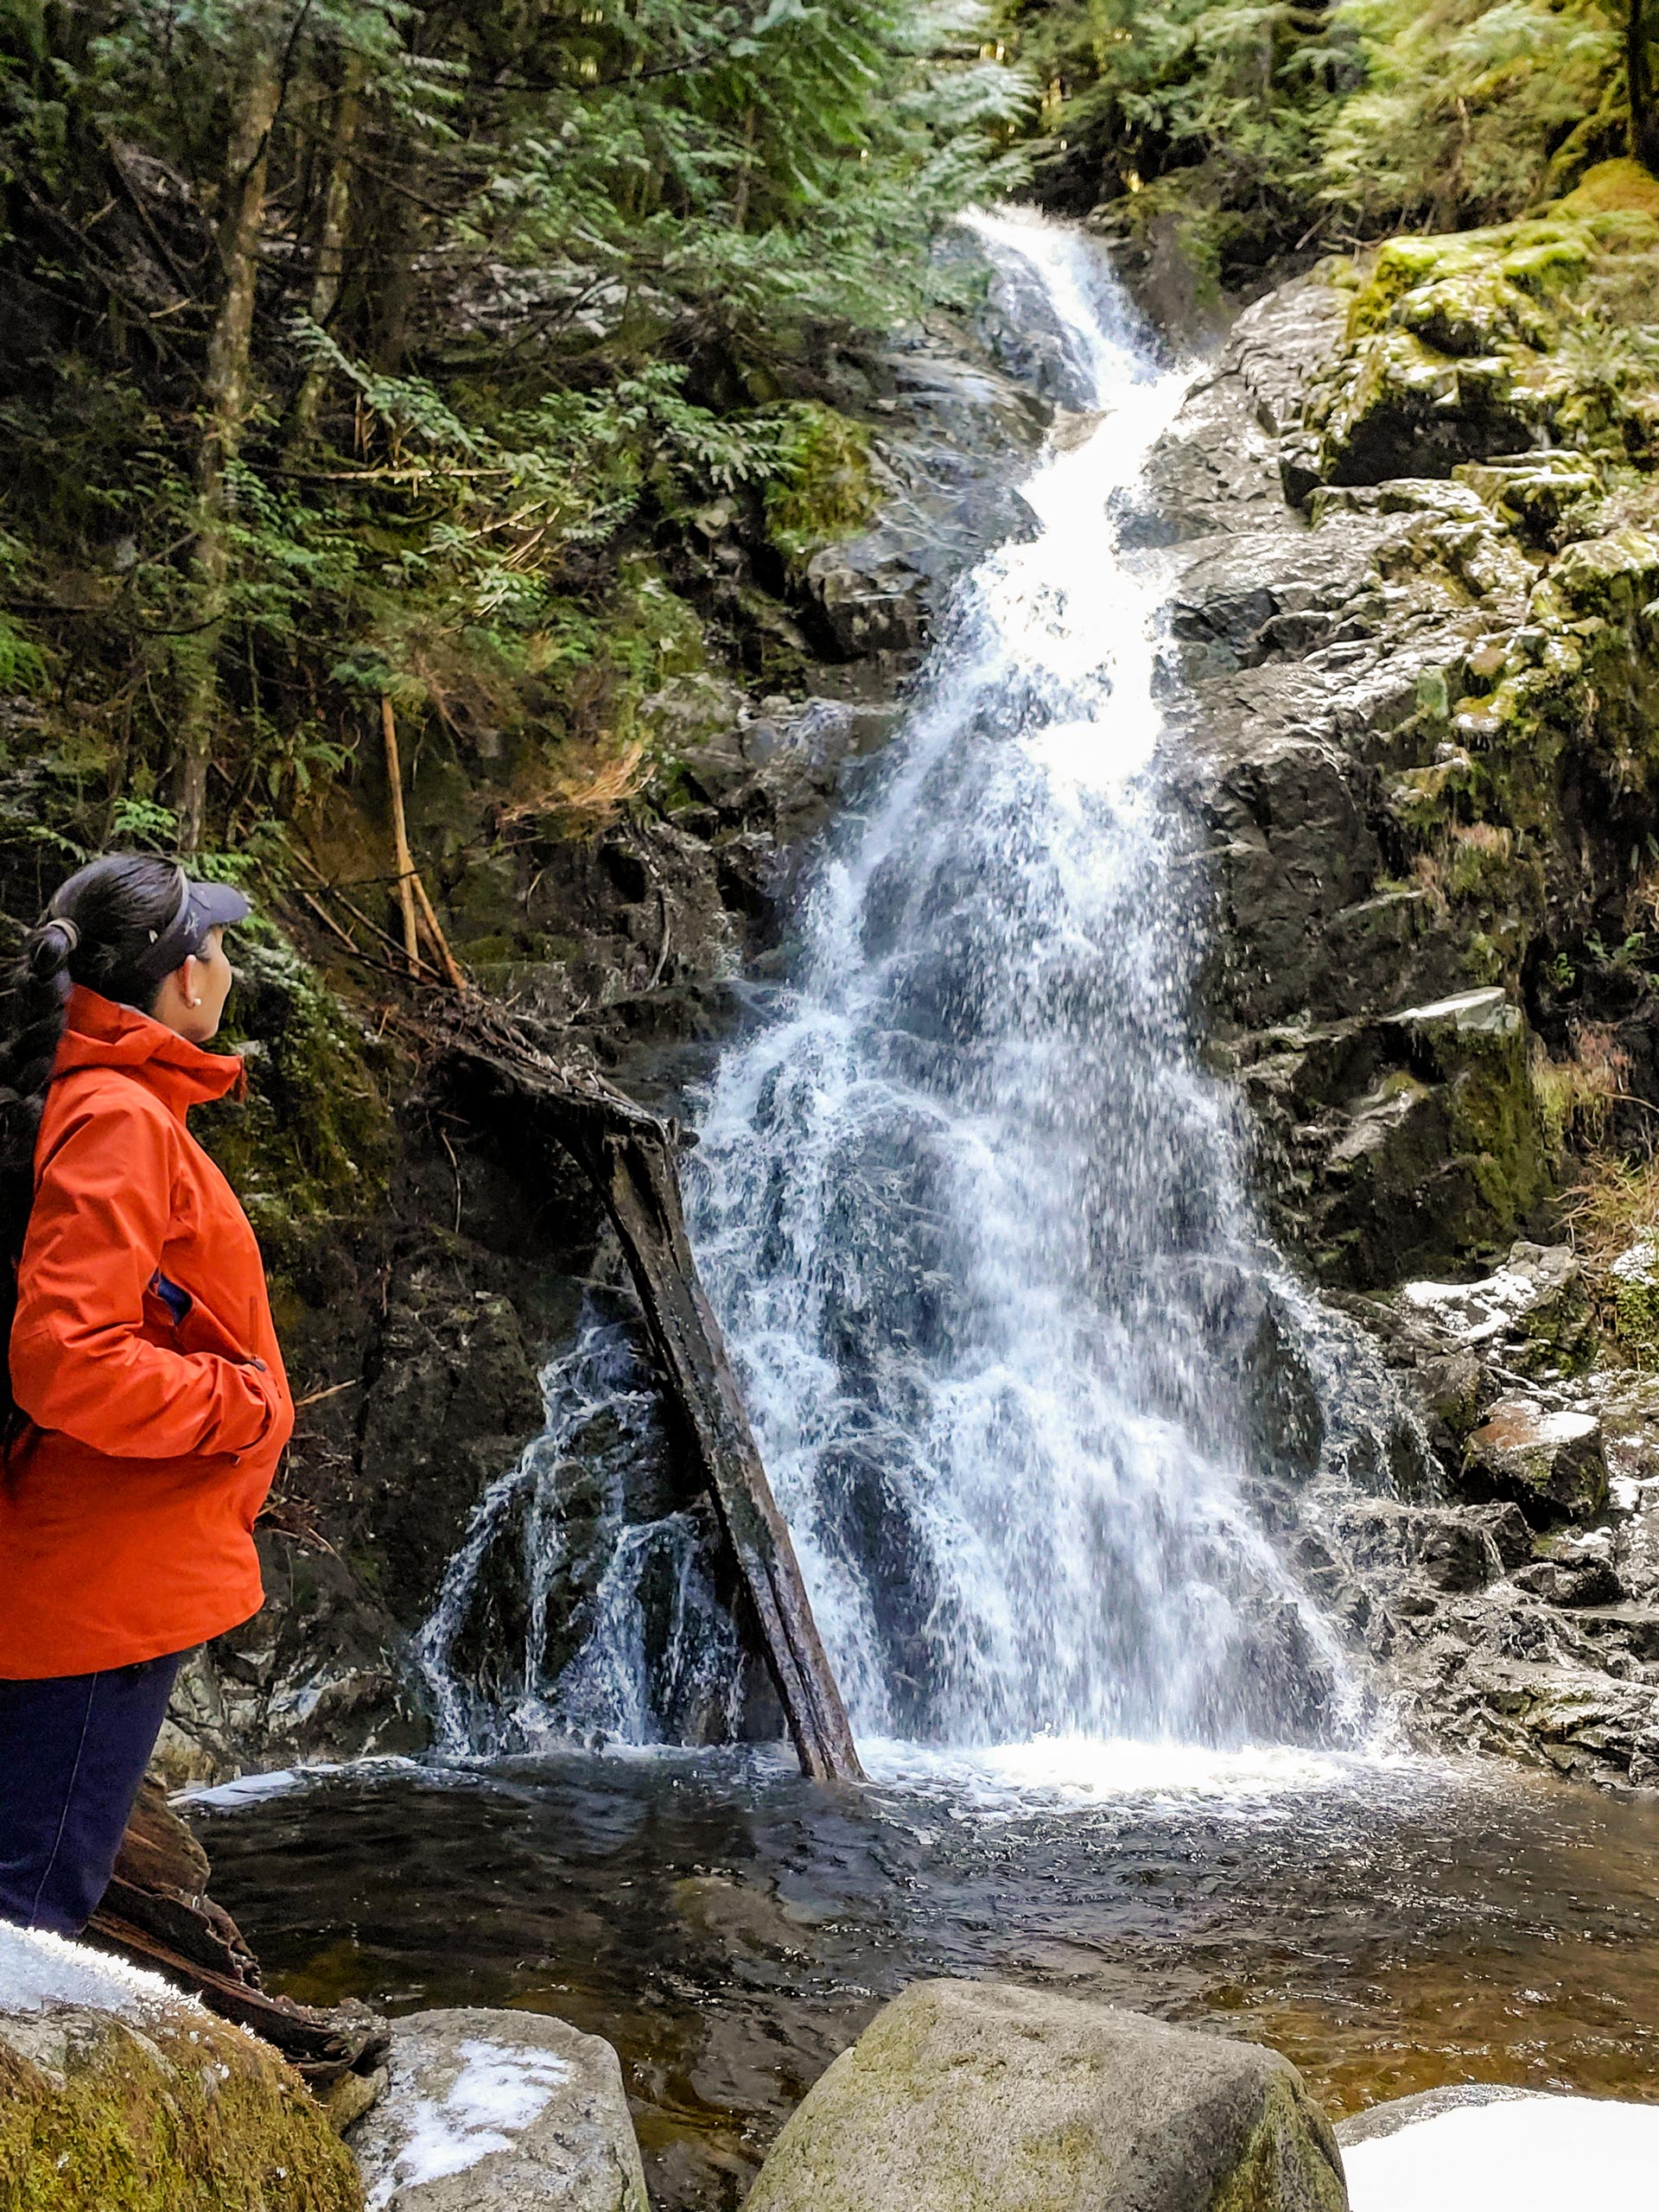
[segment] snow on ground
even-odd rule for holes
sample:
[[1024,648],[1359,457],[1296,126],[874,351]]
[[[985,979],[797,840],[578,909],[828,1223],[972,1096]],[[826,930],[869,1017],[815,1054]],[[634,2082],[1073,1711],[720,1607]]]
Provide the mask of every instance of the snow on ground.
[[0,2013],[36,2012],[55,2005],[83,2006],[131,2017],[171,2009],[200,2010],[194,1998],[186,1997],[158,1976],[43,1930],[29,1930],[0,1922]]
[[1659,2201],[1659,2107],[1540,2094],[1450,2110],[1344,2149],[1351,2212],[1573,2212],[1573,2208],[1593,2205],[1593,2212],[1653,2212]]
[[483,2038],[470,2038],[459,2044],[462,2069],[441,2100],[420,2095],[397,2079],[397,2061],[380,2113],[404,2134],[404,2147],[367,2196],[367,2212],[380,2212],[399,2190],[465,2171],[489,2154],[511,2148],[513,2139],[541,2116],[556,2089],[571,2078],[571,2066],[551,2052],[527,2046],[502,2044]]

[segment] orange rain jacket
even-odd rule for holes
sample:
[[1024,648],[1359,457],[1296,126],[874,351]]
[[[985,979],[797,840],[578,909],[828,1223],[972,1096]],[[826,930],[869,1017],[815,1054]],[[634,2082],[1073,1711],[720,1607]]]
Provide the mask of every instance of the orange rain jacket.
[[113,1669],[184,1649],[243,1622],[260,1607],[264,1592],[251,1531],[293,1426],[293,1408],[277,1345],[260,1254],[247,1218],[224,1176],[186,1128],[188,1107],[229,1093],[243,1077],[239,1058],[205,1052],[147,1016],[78,987],[72,995],[35,1151],[35,1193],[20,1271],[10,1369],[23,1426],[0,1469],[0,1679],[34,1679]]

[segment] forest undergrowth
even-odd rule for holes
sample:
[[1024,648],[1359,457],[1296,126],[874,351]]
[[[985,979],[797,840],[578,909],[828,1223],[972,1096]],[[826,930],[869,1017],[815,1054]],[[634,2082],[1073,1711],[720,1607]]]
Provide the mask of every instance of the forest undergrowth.
[[784,683],[729,569],[785,600],[816,546],[862,521],[871,503],[868,429],[831,404],[837,355],[925,310],[940,281],[929,244],[955,209],[1019,184],[1027,79],[988,52],[972,8],[768,0],[410,6],[404,0],[8,0],[0,9],[0,147],[8,312],[0,341],[0,415],[11,463],[0,497],[0,693],[5,699],[0,830],[15,873],[32,846],[42,880],[107,841],[187,847],[219,868],[282,872],[290,823],[378,744],[383,698],[417,731],[430,721],[475,759],[531,732],[539,760],[528,783],[579,823],[632,791],[652,741],[643,703],[670,678],[725,662]]

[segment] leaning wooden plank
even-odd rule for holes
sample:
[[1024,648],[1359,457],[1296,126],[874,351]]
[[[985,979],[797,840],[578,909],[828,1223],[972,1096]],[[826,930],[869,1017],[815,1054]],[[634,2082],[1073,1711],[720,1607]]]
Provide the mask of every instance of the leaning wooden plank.
[[640,1300],[651,1341],[755,1619],[804,1773],[818,1779],[855,1781],[863,1778],[847,1714],[817,1630],[786,1524],[776,1505],[718,1327],[699,1278],[684,1230],[677,1160],[681,1138],[677,1128],[613,1090],[588,1071],[563,1069],[517,1035],[499,1014],[486,1027],[457,1025],[444,1033],[441,1047],[452,1071],[463,1071],[537,1121],[578,1162],[593,1182],[619,1236]]

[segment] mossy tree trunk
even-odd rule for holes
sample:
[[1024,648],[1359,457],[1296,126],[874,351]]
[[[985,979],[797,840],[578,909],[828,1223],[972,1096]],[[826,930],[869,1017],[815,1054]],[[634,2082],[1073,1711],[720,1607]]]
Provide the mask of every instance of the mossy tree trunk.
[[[352,201],[352,176],[362,110],[362,66],[355,57],[349,59],[336,106],[329,173],[319,224],[308,312],[312,323],[327,328],[338,306],[344,273]],[[289,451],[301,454],[312,442],[328,373],[326,365],[318,359],[308,367],[295,402],[289,426]]]
[[259,246],[265,213],[270,143],[283,92],[283,49],[276,40],[253,40],[227,151],[219,238],[222,289],[209,343],[204,387],[204,421],[196,473],[198,518],[194,563],[197,584],[197,621],[186,640],[185,695],[180,729],[175,795],[181,848],[189,853],[200,846],[206,817],[207,773],[219,706],[219,653],[227,607],[231,563],[229,468],[235,459],[249,403]]
[[1653,58],[1654,27],[1651,12],[1653,0],[1628,0],[1626,27],[1626,58],[1630,107],[1629,146],[1632,157],[1659,175],[1659,104],[1656,100]]

